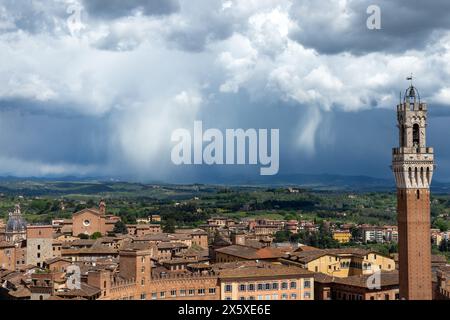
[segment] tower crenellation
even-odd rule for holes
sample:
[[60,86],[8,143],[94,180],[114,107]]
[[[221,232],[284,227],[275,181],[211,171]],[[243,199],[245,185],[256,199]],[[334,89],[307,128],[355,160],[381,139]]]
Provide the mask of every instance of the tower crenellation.
[[433,148],[427,146],[426,139],[427,117],[427,104],[420,101],[420,97],[416,88],[411,85],[406,91],[403,102],[397,105],[397,126],[399,130],[399,147],[393,149],[393,170],[398,188],[422,189],[430,187],[434,169],[434,152]]

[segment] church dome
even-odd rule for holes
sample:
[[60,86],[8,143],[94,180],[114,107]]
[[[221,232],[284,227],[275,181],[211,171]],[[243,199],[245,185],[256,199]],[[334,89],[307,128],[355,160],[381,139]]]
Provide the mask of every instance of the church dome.
[[26,222],[22,217],[19,204],[18,206],[17,204],[14,212],[10,212],[8,221],[7,222],[5,230],[8,233],[12,233],[25,232],[26,230],[26,226],[27,226]]
[[22,217],[18,216],[11,216],[8,220],[8,221],[6,225],[6,232],[24,232],[26,229],[27,224],[26,223]]

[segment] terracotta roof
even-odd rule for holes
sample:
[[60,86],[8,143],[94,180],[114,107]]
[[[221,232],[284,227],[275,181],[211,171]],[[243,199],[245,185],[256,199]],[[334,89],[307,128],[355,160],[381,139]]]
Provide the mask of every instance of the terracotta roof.
[[218,275],[218,277],[223,279],[238,278],[244,278],[263,277],[267,278],[280,277],[313,277],[314,273],[308,270],[302,268],[291,266],[271,264],[269,263],[260,262],[251,264],[245,263],[235,263],[212,265],[213,269]]
[[180,242],[162,242],[157,245],[158,249],[166,249],[183,248],[187,248],[189,247],[185,244]]
[[96,215],[100,216],[101,214],[99,210],[94,208],[85,208],[87,209],[83,209],[77,212],[73,213],[73,216],[76,216],[86,212],[89,212]]
[[233,245],[217,249],[216,248],[216,252],[222,253],[233,256],[249,260],[272,259],[281,258],[283,255],[282,251],[278,249],[269,247],[261,248],[254,248],[249,246],[237,245]]
[[66,258],[60,257],[55,257],[53,258],[52,258],[45,260],[45,264],[49,265],[57,262],[62,261],[66,262],[71,263],[71,260],[70,260]]
[[98,240],[88,239],[78,239],[69,242],[65,242],[64,245],[75,246],[91,246]]
[[315,282],[324,283],[329,283],[333,282],[333,278],[334,279],[332,276],[322,273],[315,273],[314,276],[314,280]]
[[135,241],[162,241],[162,242],[166,241],[189,240],[191,239],[190,235],[184,234],[174,234],[162,233],[159,233],[155,234],[148,234],[138,237],[134,237]]
[[100,246],[96,247],[85,248],[75,249],[63,249],[62,251],[62,255],[80,255],[99,254],[107,254],[111,255],[118,254],[118,250],[110,247],[104,246]]
[[[360,287],[367,288],[367,284],[368,278],[373,275],[357,275],[344,278],[340,278],[334,277],[334,283],[339,284]],[[399,286],[399,280],[398,271],[393,271],[391,272],[381,272],[380,277],[380,282],[381,280],[380,287],[389,286]]]
[[72,225],[65,225],[61,228],[61,232],[65,234],[66,233],[72,233]]
[[209,234],[205,231],[204,230],[195,228],[196,229],[177,229],[176,228],[175,233],[180,234],[197,235],[205,235]]
[[197,262],[197,261],[193,259],[183,258],[172,258],[174,259],[166,260],[162,260],[158,262],[161,264],[173,265],[182,264],[186,264],[193,263]]
[[8,294],[13,297],[18,298],[26,298],[31,296],[31,293],[29,289],[24,286],[20,286],[17,290],[12,290],[8,291]]
[[101,291],[100,289],[89,285],[85,283],[81,283],[81,288],[79,289],[75,289],[65,292],[59,292],[55,293],[55,295],[63,297],[91,297],[96,295],[100,293]]
[[122,250],[144,250],[149,249],[155,246],[154,244],[147,242],[138,242],[136,243],[125,243],[121,249]]
[[12,248],[16,246],[12,243],[4,241],[0,241],[0,248]]

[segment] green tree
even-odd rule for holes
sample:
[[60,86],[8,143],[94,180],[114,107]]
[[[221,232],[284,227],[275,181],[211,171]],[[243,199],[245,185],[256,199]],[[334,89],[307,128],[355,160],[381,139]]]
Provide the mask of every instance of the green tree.
[[128,232],[127,228],[124,222],[120,221],[117,221],[115,224],[113,231],[114,233],[119,234],[127,234]]
[[443,239],[440,244],[439,247],[439,251],[444,252],[450,252],[450,241],[446,239]]
[[175,232],[175,228],[176,222],[174,219],[167,219],[165,223],[164,223],[162,228],[164,233],[173,233]]
[[79,233],[81,234],[78,234],[78,238],[83,239],[89,239],[89,235],[83,233]]
[[439,231],[446,232],[449,228],[450,223],[444,219],[438,218],[434,221],[433,225],[436,229],[437,228],[441,230]]
[[351,235],[353,241],[357,241],[361,240],[363,236],[361,228],[354,226],[353,225],[350,229]]
[[94,240],[95,240],[102,237],[102,234],[99,232],[94,232],[91,236],[90,238]]
[[275,237],[274,241],[277,242],[285,242],[289,240],[290,233],[287,231],[278,231],[275,233]]

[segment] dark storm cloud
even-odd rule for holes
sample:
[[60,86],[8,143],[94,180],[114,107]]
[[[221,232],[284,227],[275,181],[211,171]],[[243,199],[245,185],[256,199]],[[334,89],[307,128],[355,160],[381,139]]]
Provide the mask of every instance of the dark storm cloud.
[[70,162],[80,165],[105,163],[107,154],[106,131],[105,122],[91,117],[63,117],[42,113],[29,113],[11,109],[6,110],[2,109],[0,113],[0,145],[2,150],[1,157],[10,157],[22,159],[29,159],[46,163]]
[[[290,12],[292,18],[296,20],[301,29],[292,33],[291,37],[306,46],[314,48],[321,53],[332,54],[343,52],[350,52],[356,54],[362,54],[375,51],[394,52],[401,52],[411,49],[423,49],[431,42],[437,39],[442,31],[450,30],[450,1],[446,0],[425,1],[415,0],[408,1],[398,0],[381,0],[377,1],[367,0],[351,0],[346,8],[338,8],[335,2],[330,1],[327,5],[321,2],[315,6],[311,1],[295,2]],[[369,16],[366,11],[370,5],[378,5],[381,10],[381,30],[368,30],[366,23]],[[347,18],[342,18],[345,14]]]
[[132,15],[138,12],[148,16],[153,15],[166,15],[179,11],[179,4],[177,0],[84,0],[83,4],[89,15],[97,17],[109,19],[110,18],[117,18]]

